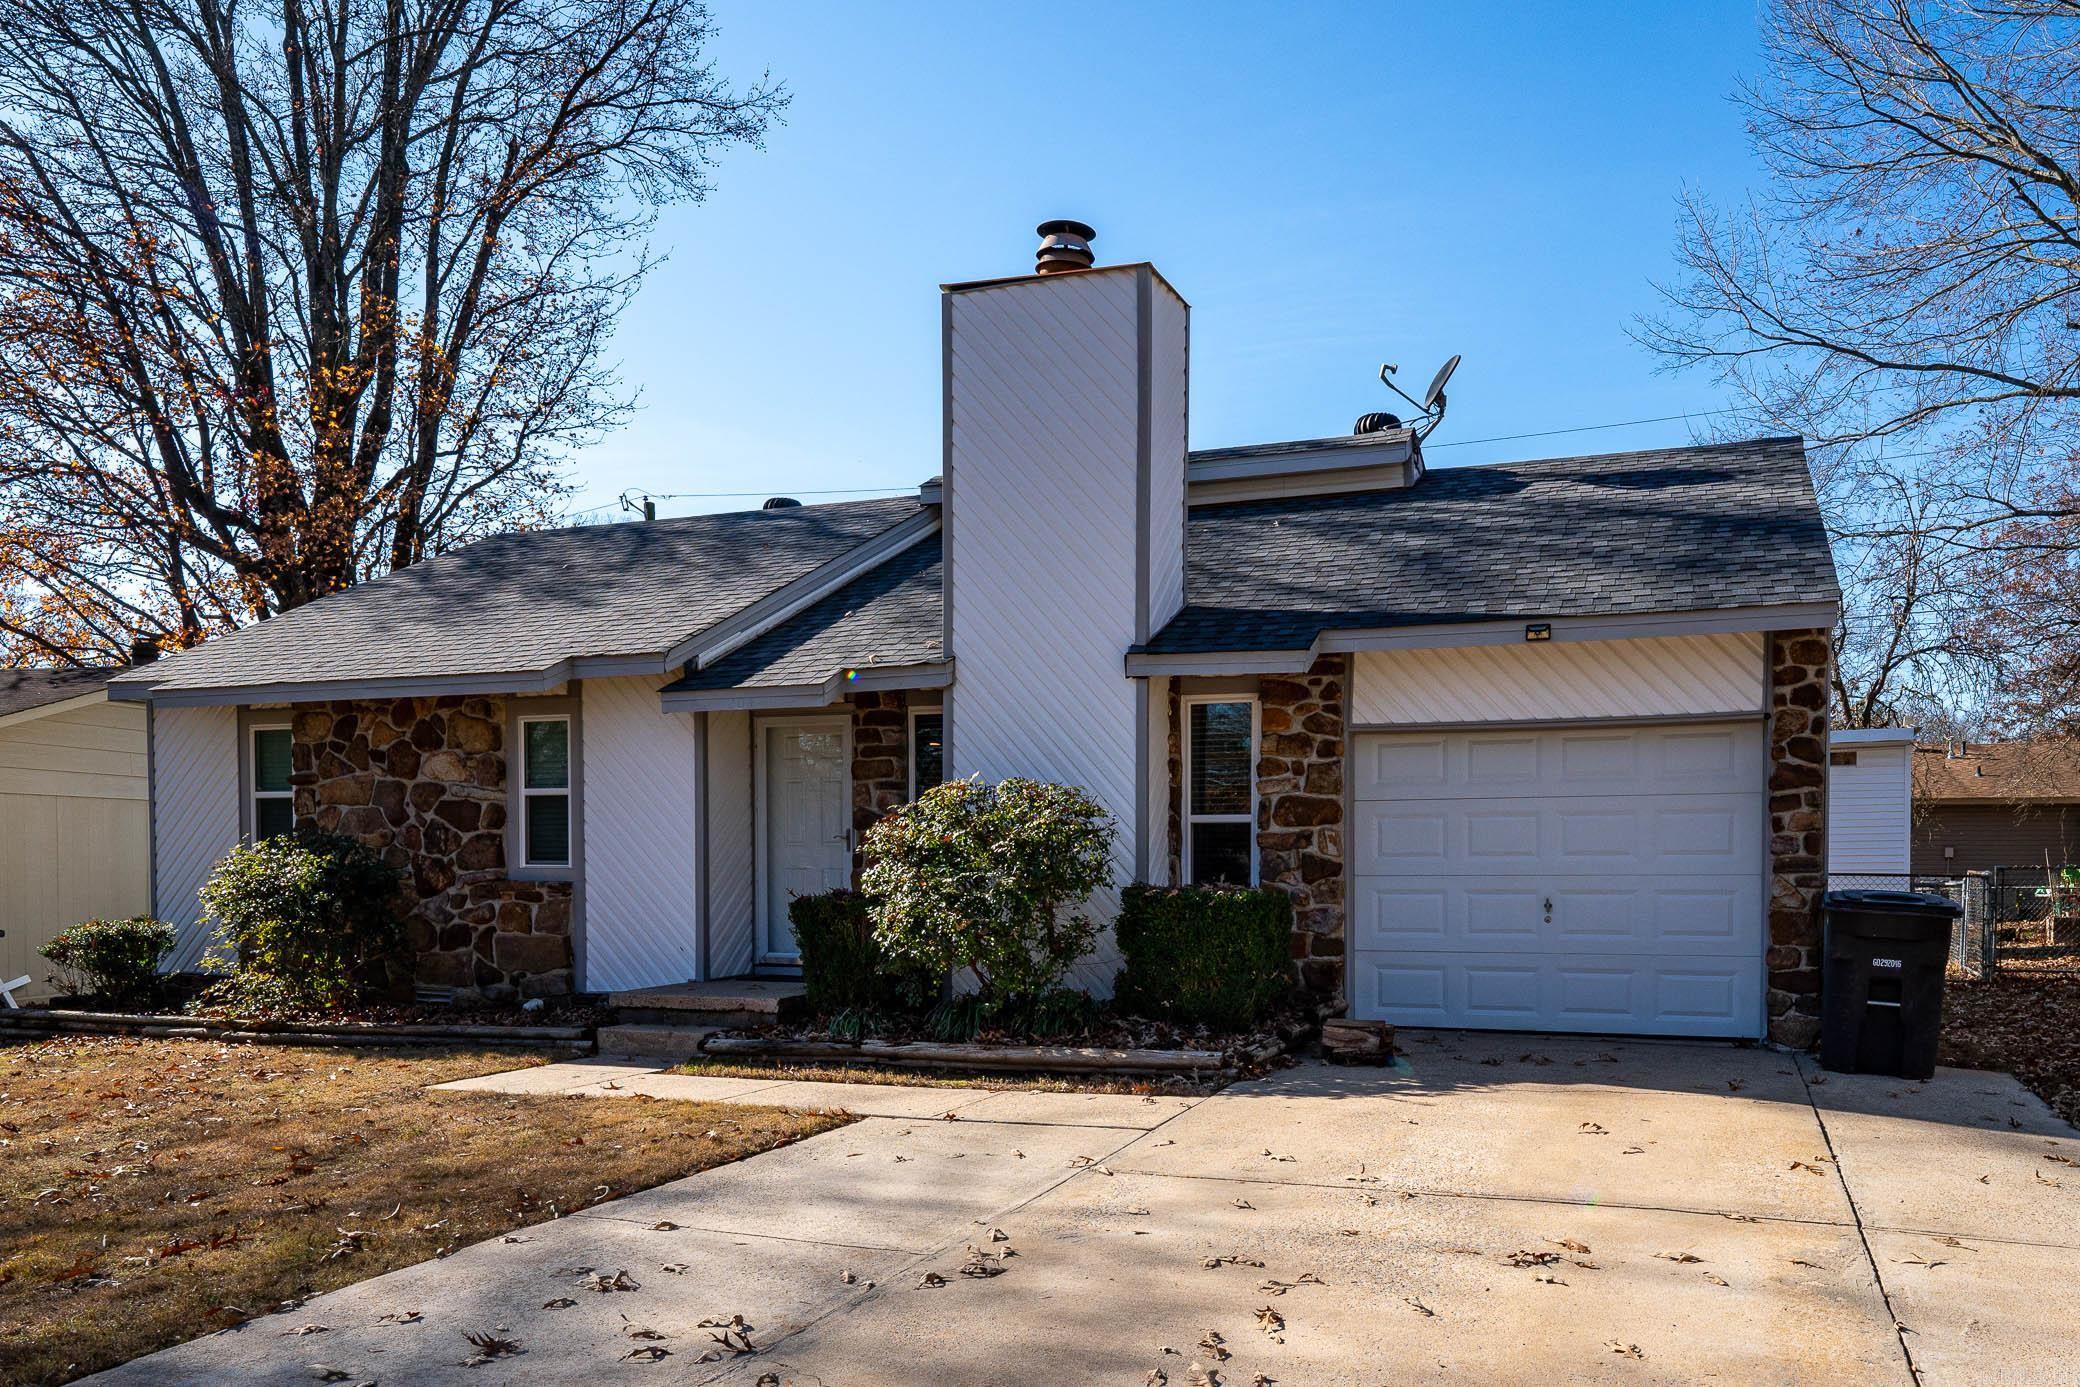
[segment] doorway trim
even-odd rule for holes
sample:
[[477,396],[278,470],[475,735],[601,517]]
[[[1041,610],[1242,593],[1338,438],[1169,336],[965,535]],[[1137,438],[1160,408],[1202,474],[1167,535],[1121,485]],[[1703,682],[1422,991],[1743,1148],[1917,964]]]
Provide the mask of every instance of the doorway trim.
[[752,722],[752,805],[754,825],[754,966],[799,966],[799,955],[775,955],[769,951],[770,928],[769,819],[770,790],[767,783],[770,733],[777,729],[836,724],[841,730],[842,752],[845,774],[840,810],[846,827],[848,861],[856,844],[851,813],[853,742],[853,730],[849,707],[820,712],[755,717]]

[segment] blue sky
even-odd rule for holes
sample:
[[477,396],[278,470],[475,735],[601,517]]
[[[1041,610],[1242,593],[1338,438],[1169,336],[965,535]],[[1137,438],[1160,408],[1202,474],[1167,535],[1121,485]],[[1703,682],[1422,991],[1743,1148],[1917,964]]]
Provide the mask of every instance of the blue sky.
[[710,0],[723,31],[715,57],[733,75],[770,67],[795,98],[764,152],[726,155],[707,203],[669,211],[656,240],[668,255],[624,320],[615,352],[644,401],[634,424],[575,458],[576,510],[611,508],[618,492],[752,492],[754,497],[665,500],[661,514],[744,507],[765,494],[913,485],[939,467],[938,283],[1029,270],[1038,220],[1069,215],[1094,224],[1101,261],[1152,259],[1193,304],[1192,445],[1208,447],[1344,433],[1359,412],[1396,406],[1373,376],[1390,359],[1414,392],[1449,353],[1464,353],[1448,419],[1429,445],[1433,466],[1685,442],[1712,418],[1485,445],[1489,436],[1713,410],[1728,402],[1708,378],[1663,376],[1625,328],[1656,301],[1649,281],[1670,273],[1676,194],[1686,183],[1738,198],[1755,172],[1729,92],[1758,62],[1754,0],[1653,4],[829,4],[792,0]]

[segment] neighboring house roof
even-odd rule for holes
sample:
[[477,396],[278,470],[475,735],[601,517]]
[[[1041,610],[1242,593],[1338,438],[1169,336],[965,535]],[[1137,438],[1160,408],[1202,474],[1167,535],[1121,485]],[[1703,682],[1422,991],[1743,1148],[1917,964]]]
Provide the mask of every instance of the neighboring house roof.
[[0,668],[0,717],[6,717],[48,705],[64,702],[101,690],[119,670],[115,668],[86,669],[80,668],[48,669]]
[[819,686],[852,670],[932,664],[943,659],[943,624],[941,542],[937,535],[916,544],[706,668],[691,672],[662,691],[667,694],[727,689]]
[[566,660],[657,655],[727,619],[758,599],[919,514],[925,508],[912,496],[507,534],[488,538],[162,659],[119,683],[148,683],[156,692],[414,678],[448,678],[546,671]]
[[2053,803],[2080,802],[2080,742],[2049,738],[2025,741],[1917,746],[1912,767],[1914,799],[1924,804],[1959,803]]
[[1509,619],[1655,613],[1839,601],[1839,589],[1799,438],[1788,438],[1432,470],[1412,487],[1360,494],[1292,498],[1195,507],[1189,517],[1187,606],[1141,649],[1154,654],[1305,649],[1325,630],[1400,627]]

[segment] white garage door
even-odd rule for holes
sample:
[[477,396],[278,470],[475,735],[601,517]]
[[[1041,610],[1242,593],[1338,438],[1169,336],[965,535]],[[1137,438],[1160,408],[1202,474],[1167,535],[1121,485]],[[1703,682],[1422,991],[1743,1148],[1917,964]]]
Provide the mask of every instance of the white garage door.
[[1359,735],[1353,746],[1352,998],[1356,1014],[1412,1025],[1710,1036],[1757,1036],[1762,1032],[1764,752],[1759,722]]

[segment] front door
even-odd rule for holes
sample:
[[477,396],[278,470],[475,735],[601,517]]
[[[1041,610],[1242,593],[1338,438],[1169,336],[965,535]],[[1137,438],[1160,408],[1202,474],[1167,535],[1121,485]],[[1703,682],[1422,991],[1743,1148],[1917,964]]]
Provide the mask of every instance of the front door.
[[789,902],[796,896],[817,894],[849,885],[851,868],[850,775],[846,720],[839,718],[774,720],[761,725],[761,874],[761,961],[793,961],[799,957],[788,915]]

